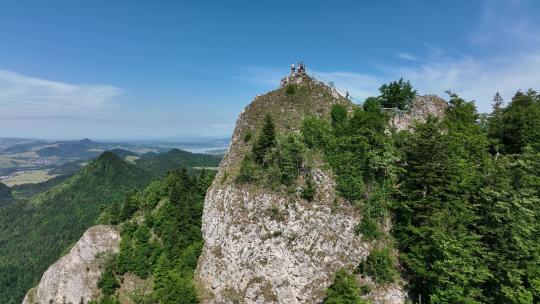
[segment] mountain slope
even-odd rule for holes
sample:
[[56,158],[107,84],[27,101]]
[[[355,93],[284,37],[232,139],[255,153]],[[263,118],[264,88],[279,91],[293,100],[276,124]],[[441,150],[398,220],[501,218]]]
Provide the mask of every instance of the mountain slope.
[[100,212],[101,206],[108,206],[114,201],[123,198],[126,192],[132,189],[141,187],[149,181],[148,174],[142,170],[121,160],[114,153],[106,152],[91,162],[71,178],[49,190],[38,195],[28,202],[22,202],[3,208],[0,213],[0,297],[8,303],[19,303],[28,289],[36,284],[41,275],[48,265],[58,258],[63,251],[80,237],[84,231],[94,223]]
[[98,143],[90,140],[91,139],[85,139],[77,141],[68,141],[56,142],[47,147],[41,148],[35,152],[41,157],[49,157],[54,156],[62,158],[89,158],[94,157],[100,154],[103,149],[103,144]]
[[65,297],[66,302],[81,303],[113,303],[117,300],[124,304],[153,303],[195,303],[197,295],[192,282],[193,274],[202,244],[201,224],[202,206],[205,192],[212,179],[203,171],[198,177],[189,175],[186,169],[171,171],[164,179],[153,181],[143,190],[134,192],[125,199],[122,204],[113,204],[100,215],[100,222],[116,226],[98,225],[87,230],[70,252],[49,267],[36,287],[28,291],[24,304],[47,304],[51,299],[60,304]]
[[[249,183],[239,183],[237,178],[245,160],[251,153],[254,140],[261,137],[261,129],[267,115],[273,118],[278,139],[285,136],[294,136],[299,133],[304,117],[317,117],[330,120],[332,106],[340,104],[345,113],[353,108],[352,103],[338,94],[335,90],[307,77],[291,78],[292,84],[258,97],[243,111],[237,121],[230,148],[221,164],[215,179],[206,196],[202,226],[205,242],[196,273],[196,278],[203,295],[202,303],[244,302],[249,303],[319,303],[324,297],[326,288],[331,284],[335,274],[340,268],[353,269],[368,255],[370,245],[353,231],[360,218],[360,214],[340,197],[336,191],[332,174],[317,160],[318,156],[313,154],[313,161],[302,164],[301,172],[309,169],[312,177],[293,178],[293,183],[288,187],[278,185],[274,187],[265,181]],[[317,189],[310,201],[296,190],[308,178],[313,179]],[[261,174],[269,174],[269,180],[278,172],[270,164]],[[284,146],[291,141],[285,139]]]
[[181,168],[182,167],[190,168],[195,167],[218,167],[221,157],[214,155],[194,153],[177,149],[171,149],[169,152],[152,157],[145,157],[135,161],[135,164],[142,169],[152,173],[156,176],[160,177],[164,177],[168,171]]
[[14,198],[13,199],[12,191],[9,187],[4,184],[0,182],[0,207],[2,207],[9,204],[13,202]]
[[116,155],[120,158],[124,160],[126,160],[126,157],[130,157],[128,156],[135,157],[139,157],[139,155],[137,153],[127,150],[119,148],[116,148],[109,151],[113,153]]

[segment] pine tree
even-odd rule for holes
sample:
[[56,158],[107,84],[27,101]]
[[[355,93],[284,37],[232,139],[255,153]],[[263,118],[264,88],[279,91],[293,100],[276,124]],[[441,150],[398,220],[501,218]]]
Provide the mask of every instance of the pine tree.
[[502,97],[499,92],[496,92],[495,97],[494,95],[492,107],[494,113],[497,113],[501,111],[503,107],[504,103],[504,101]]
[[261,134],[258,139],[254,144],[252,148],[253,157],[256,163],[260,164],[264,164],[265,155],[270,149],[276,145],[275,125],[272,118],[269,114],[265,116],[263,128]]
[[324,300],[324,304],[364,304],[365,302],[360,296],[359,287],[354,276],[350,274],[344,270],[339,270],[336,274],[333,284],[327,289],[326,293],[326,297]]
[[401,110],[407,110],[411,108],[413,104],[416,93],[409,81],[405,81],[400,77],[399,81],[395,81],[388,84],[384,84],[379,88],[380,94],[379,98],[382,107],[387,108],[397,108]]
[[521,153],[526,146],[530,145],[539,152],[540,148],[540,95],[530,89],[527,93],[517,92],[508,105],[501,113],[493,116],[491,124],[492,128],[490,136],[501,143],[503,152],[508,153]]
[[[433,118],[428,118],[427,123],[417,125],[415,131],[405,151],[406,171],[402,176],[402,186],[396,198],[396,223],[394,228],[401,254],[401,259],[409,274],[412,293],[430,299],[432,303],[479,303],[483,296],[481,286],[490,274],[483,262],[484,250],[477,234],[469,229],[477,220],[474,207],[469,201],[468,196],[458,191],[456,186],[461,174],[452,158],[452,153],[449,149],[451,140],[456,140],[449,136],[445,136],[442,124]],[[460,124],[466,123],[467,111],[463,113],[453,118],[454,122]],[[461,101],[456,100],[455,107],[462,107]]]
[[540,178],[538,174],[540,170],[540,154],[529,148],[521,155],[499,157],[486,171],[485,185],[480,192],[480,198],[482,219],[480,227],[484,242],[492,254],[489,263],[493,276],[489,283],[489,289],[490,301],[496,303],[537,303],[540,299],[540,233],[540,208]]

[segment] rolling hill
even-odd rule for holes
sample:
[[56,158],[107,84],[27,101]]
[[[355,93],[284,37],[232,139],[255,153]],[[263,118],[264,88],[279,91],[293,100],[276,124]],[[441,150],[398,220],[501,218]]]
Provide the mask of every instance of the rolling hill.
[[151,173],[155,176],[160,177],[164,177],[167,172],[182,167],[190,168],[197,167],[217,167],[221,160],[220,156],[205,154],[198,154],[176,149],[171,149],[169,152],[152,157],[138,159],[140,160],[135,161],[136,166]]

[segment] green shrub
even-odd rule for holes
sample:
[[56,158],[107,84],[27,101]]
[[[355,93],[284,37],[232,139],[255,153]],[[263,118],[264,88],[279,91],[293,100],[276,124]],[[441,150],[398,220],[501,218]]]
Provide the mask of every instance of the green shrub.
[[380,283],[385,283],[394,282],[398,274],[396,268],[396,261],[395,257],[393,257],[389,248],[379,248],[373,250],[367,258],[360,266],[360,272],[373,278],[375,282]]
[[285,91],[286,95],[290,96],[295,94],[296,92],[296,85],[294,84],[288,84],[286,87]]
[[366,303],[360,296],[358,283],[353,275],[344,270],[339,270],[336,274],[333,284],[327,289],[326,293],[326,297],[324,300],[324,304],[362,304]]
[[115,291],[119,286],[118,280],[116,278],[114,274],[115,262],[114,258],[106,262],[106,264],[105,269],[100,278],[97,284],[98,288],[100,288],[102,291],[104,295],[113,295]]
[[334,104],[331,110],[332,125],[334,128],[340,126],[344,125],[347,119],[347,110],[344,105],[338,104]]
[[316,148],[321,149],[325,147],[328,143],[329,137],[331,130],[329,123],[325,120],[312,117],[306,117],[303,121],[301,129],[303,140],[307,147],[312,149]]
[[366,284],[363,284],[359,287],[361,295],[365,295],[369,294],[372,290],[370,286]]
[[305,148],[298,135],[291,134],[278,139],[276,147],[270,150],[264,161],[271,167],[269,171],[269,177],[271,181],[276,178],[282,184],[288,186],[292,185],[294,181],[298,178],[302,164],[303,164]]
[[316,186],[311,175],[307,175],[309,176],[306,176],[306,186],[303,188],[302,193],[302,197],[307,200],[310,201],[312,201],[316,193]]
[[362,217],[362,218],[360,222],[355,228],[355,232],[360,235],[361,234],[364,238],[365,240],[370,241],[378,239],[383,235],[383,233],[378,224],[370,215],[366,214]]
[[270,218],[273,220],[281,222],[285,220],[286,219],[286,215],[277,207],[278,206],[272,205],[268,210]]
[[247,143],[251,140],[253,136],[253,132],[250,130],[248,130],[244,136],[243,140],[246,144]]
[[381,110],[381,106],[380,101],[378,97],[368,97],[364,102],[362,108],[363,106],[364,111],[371,112],[380,112]]
[[251,156],[252,155],[246,155],[246,156],[242,161],[240,169],[237,178],[236,176],[236,181],[239,183],[248,183],[253,181],[256,180],[257,171],[258,169],[256,164]]

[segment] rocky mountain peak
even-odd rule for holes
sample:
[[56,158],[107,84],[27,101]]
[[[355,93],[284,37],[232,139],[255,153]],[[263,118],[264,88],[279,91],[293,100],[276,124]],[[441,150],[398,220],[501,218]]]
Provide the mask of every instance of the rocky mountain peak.
[[[247,138],[256,137],[267,114],[274,119],[277,133],[298,133],[304,118],[310,116],[329,118],[332,105],[339,104],[352,109],[352,103],[333,88],[306,75],[294,75],[286,78],[278,89],[257,97],[244,110],[238,118],[229,149],[220,165],[216,178],[207,193],[205,201],[202,228],[205,243],[196,272],[196,279],[203,296],[202,303],[320,303],[324,298],[325,290],[332,282],[337,271],[343,268],[351,270],[368,255],[370,245],[353,231],[361,216],[358,212],[337,195],[332,173],[322,166],[312,168],[317,190],[316,198],[309,202],[301,197],[270,189],[261,185],[243,185],[236,183],[234,179],[244,158],[251,150],[251,141]],[[386,303],[401,303],[404,295],[399,287],[392,286],[388,289],[390,300]],[[380,297],[385,301],[385,294]]]
[[291,133],[298,132],[304,117],[312,116],[317,117],[329,117],[331,109],[334,104],[342,104],[349,108],[353,106],[352,102],[339,94],[335,89],[305,74],[300,75],[293,75],[286,77],[279,88],[263,95],[257,95],[251,103],[247,105],[238,118],[232,137],[229,150],[222,161],[220,173],[230,170],[235,170],[251,145],[245,141],[247,137],[255,136],[257,131],[262,126],[265,115],[270,115],[273,119],[277,131],[283,133]]

